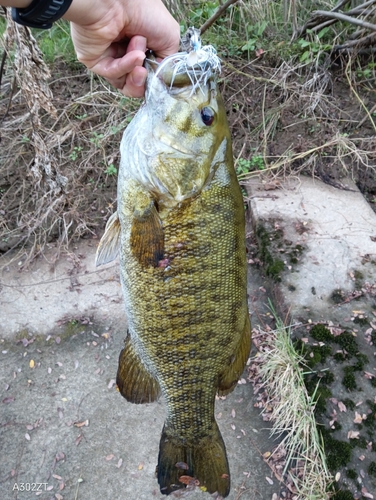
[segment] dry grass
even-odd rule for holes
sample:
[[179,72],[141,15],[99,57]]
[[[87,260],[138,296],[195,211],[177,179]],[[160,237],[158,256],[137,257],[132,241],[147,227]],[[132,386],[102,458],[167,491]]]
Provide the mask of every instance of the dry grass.
[[[2,146],[0,161],[0,195],[1,199],[0,226],[0,250],[7,252],[21,247],[20,251],[14,258],[21,259],[24,267],[37,255],[42,252],[47,242],[56,241],[58,248],[67,245],[74,238],[100,233],[116,202],[116,170],[121,133],[137,109],[138,103],[125,98],[99,78],[90,77],[85,70],[71,77],[56,78],[52,80],[35,41],[28,30],[9,22],[4,46],[9,53],[13,43],[17,48],[12,64],[10,56],[3,82],[0,108],[3,113],[1,126]],[[18,86],[13,85],[13,75],[16,75]]]
[[290,329],[285,327],[282,321],[276,317],[276,330],[258,333],[256,344],[258,352],[250,367],[252,381],[257,388],[264,414],[264,419],[272,423],[271,434],[279,437],[279,444],[269,456],[265,457],[276,476],[282,481],[296,500],[324,500],[330,497],[330,491],[333,478],[327,468],[321,438],[318,432],[314,415],[314,397],[309,396],[305,387],[303,376],[304,361],[294,348],[292,342]]
[[[305,64],[294,59],[283,62],[275,69],[264,66],[258,62],[241,68],[239,64],[225,63],[225,68],[229,82],[225,83],[225,95],[230,95],[226,106],[239,106],[235,120],[235,124],[241,124],[242,132],[234,137],[234,145],[235,157],[250,159],[254,156],[262,156],[263,169],[261,174],[282,177],[301,173],[321,177],[325,182],[325,176],[350,176],[360,185],[360,177],[372,178],[376,176],[376,141],[373,133],[360,136],[359,132],[361,126],[375,127],[375,121],[370,112],[372,101],[364,102],[360,96],[363,90],[350,81],[346,93],[346,101],[352,104],[346,108],[343,106],[342,95],[335,95],[338,87],[327,65]],[[253,170],[248,173],[244,172],[239,176],[241,181],[260,174],[260,170]],[[350,70],[348,63],[343,74],[344,79]],[[309,131],[315,127],[321,128],[318,133]],[[236,92],[232,84],[235,80],[237,84]],[[284,137],[291,138],[290,142],[283,141]],[[354,130],[352,134],[346,130]]]

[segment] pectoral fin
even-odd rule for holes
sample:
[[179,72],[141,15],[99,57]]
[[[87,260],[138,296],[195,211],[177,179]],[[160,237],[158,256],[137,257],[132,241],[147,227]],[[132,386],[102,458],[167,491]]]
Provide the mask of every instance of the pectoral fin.
[[107,222],[105,232],[103,236],[100,241],[96,254],[96,261],[95,259],[96,267],[110,262],[116,258],[118,254],[119,250],[120,242],[120,222],[116,211],[110,218]]
[[146,207],[136,207],[134,213],[131,229],[130,242],[131,250],[134,255],[142,266],[150,266],[157,267],[159,261],[163,259],[164,245],[164,233],[162,223],[156,208],[154,201],[150,201]]

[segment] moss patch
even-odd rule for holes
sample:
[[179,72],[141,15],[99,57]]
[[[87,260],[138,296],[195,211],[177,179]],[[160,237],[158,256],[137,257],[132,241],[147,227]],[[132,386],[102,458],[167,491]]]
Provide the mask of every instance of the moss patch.
[[318,324],[311,328],[310,333],[313,338],[318,341],[323,342],[332,342],[334,339],[333,335],[330,332],[328,328],[327,328],[322,324]]
[[369,322],[368,318],[364,317],[355,316],[353,320],[354,323],[357,324],[361,326],[365,326],[369,324]]
[[344,442],[333,438],[331,431],[324,429],[322,431],[325,452],[329,469],[333,471],[337,470],[341,467],[345,467],[351,458],[352,451],[352,447],[350,443]]
[[284,264],[281,259],[277,259],[273,257],[272,247],[274,242],[281,239],[283,235],[282,231],[279,229],[272,232],[267,230],[263,225],[259,224],[256,230],[256,235],[258,240],[259,254],[260,258],[264,264],[266,274],[276,281],[280,281],[280,275],[284,268]]
[[368,469],[368,474],[374,477],[376,477],[376,462],[372,461],[369,466]]
[[335,304],[339,304],[343,302],[344,301],[346,297],[344,293],[341,289],[337,289],[333,291],[331,295],[331,299]]
[[347,353],[354,356],[355,355],[359,353],[359,349],[355,339],[353,335],[349,332],[345,332],[335,338],[335,342],[341,346]]
[[373,401],[368,399],[366,402],[369,408],[369,413],[367,417],[367,419],[363,420],[363,423],[366,429],[368,434],[371,439],[373,434],[376,430],[376,405]]
[[353,480],[356,480],[358,476],[357,472],[353,469],[347,469],[346,473],[347,477],[348,477]]
[[352,366],[346,366],[344,369],[344,376],[342,382],[345,387],[350,391],[355,390],[357,386],[356,383],[354,372],[354,367]]
[[[311,328],[309,335],[311,339],[311,343],[297,342],[296,346],[301,352],[306,364],[304,368],[305,374],[304,378],[308,394],[315,397],[315,414],[318,422],[325,425],[321,426],[326,458],[329,470],[334,474],[342,467],[346,466],[352,459],[352,449],[367,449],[367,445],[376,426],[376,404],[371,401],[367,401],[370,410],[366,419],[360,424],[356,426],[357,431],[362,429],[362,435],[357,439],[338,438],[335,433],[341,429],[341,424],[333,421],[330,429],[326,428],[329,415],[328,399],[332,396],[331,384],[335,381],[335,377],[331,370],[319,369],[328,366],[327,359],[343,363],[343,375],[342,382],[348,391],[355,391],[359,383],[358,378],[366,368],[369,358],[360,352],[357,339],[350,330],[336,336],[323,324],[317,324]],[[346,490],[340,489],[333,498],[342,499],[353,498],[352,493]],[[356,409],[355,402],[351,397],[341,401],[346,405],[348,412]],[[358,475],[354,469],[348,469],[348,478],[356,480]]]
[[354,401],[352,399],[348,399],[348,398],[344,400],[343,401],[343,402],[347,408],[348,409],[351,411],[355,410],[356,406]]
[[332,500],[353,500],[354,498],[353,494],[348,490],[339,490],[332,497],[331,496]]

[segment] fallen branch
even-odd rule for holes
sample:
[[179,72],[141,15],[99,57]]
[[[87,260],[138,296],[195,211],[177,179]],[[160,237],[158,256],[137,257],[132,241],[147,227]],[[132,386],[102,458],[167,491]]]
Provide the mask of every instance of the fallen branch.
[[[332,10],[328,11],[314,11],[311,17],[302,28],[298,31],[297,36],[303,36],[307,30],[311,30],[312,32],[316,32],[327,26],[331,25],[337,22],[340,18],[335,15],[340,8],[346,5],[350,1],[345,0],[338,3]],[[368,0],[360,5],[359,5],[343,14],[339,13],[339,16],[351,16],[369,14],[369,11],[363,10],[371,6],[376,3],[376,0]],[[330,17],[330,19],[324,19]],[[331,16],[330,14],[335,14]]]
[[339,20],[365,28],[372,29],[370,30],[376,31],[376,25],[356,18],[353,18],[347,15],[341,13],[326,11],[317,10],[319,11],[314,11],[314,15],[320,16],[327,17]]
[[224,12],[229,6],[238,2],[240,0],[227,0],[224,4],[220,6],[216,12],[201,26],[200,31],[202,35]]
[[366,47],[376,41],[376,33],[372,33],[368,35],[356,40],[349,41],[341,45],[335,45],[333,48],[334,51],[338,51],[345,50],[351,48],[361,47],[362,48]]

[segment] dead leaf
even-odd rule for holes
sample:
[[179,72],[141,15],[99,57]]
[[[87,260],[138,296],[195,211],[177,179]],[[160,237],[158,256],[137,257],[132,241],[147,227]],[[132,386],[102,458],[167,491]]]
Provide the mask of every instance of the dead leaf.
[[114,454],[110,454],[108,455],[104,458],[108,461],[112,460],[114,458]]
[[349,431],[347,435],[348,439],[359,439],[359,436],[360,432],[358,431]]
[[140,462],[138,466],[138,470],[143,470],[144,464],[143,462]]
[[362,496],[366,498],[372,499],[375,497],[367,491],[365,487],[364,486],[361,490]]
[[65,458],[65,454],[63,452],[59,452],[57,453],[55,458],[57,462],[61,460],[64,460]]
[[274,484],[272,479],[267,476],[265,478],[269,484],[272,484],[270,485]]
[[62,477],[56,474],[53,474],[52,477],[56,478],[54,479],[62,480]]
[[231,414],[232,418],[235,418],[236,414],[235,410],[233,409],[232,408]]
[[64,497],[60,494],[58,493],[56,493],[55,496],[56,499],[59,500],[63,500]]
[[35,364],[34,360],[31,359],[29,363],[29,366],[32,370],[35,366]]
[[11,396],[9,396],[5,398],[1,401],[5,404],[9,404],[15,400],[15,397]]
[[120,468],[123,462],[124,461],[120,458],[117,464],[117,468]]
[[29,439],[31,439],[29,434],[27,432],[25,435],[25,439],[29,441],[31,440]]
[[346,408],[345,404],[340,401],[338,403],[338,407],[341,413],[342,412],[347,412],[347,408]]
[[361,415],[357,412],[355,412],[355,416],[354,423],[362,423],[363,419]]
[[76,438],[75,443],[77,447],[80,443],[82,439],[83,435],[82,434],[78,434],[80,435]]
[[79,428],[85,426],[89,426],[89,421],[87,418],[87,420],[80,422],[74,422],[73,425]]
[[189,485],[193,485],[197,486],[201,483],[195,478],[190,476],[186,476],[184,475],[180,477],[179,476],[179,481],[184,484]]

